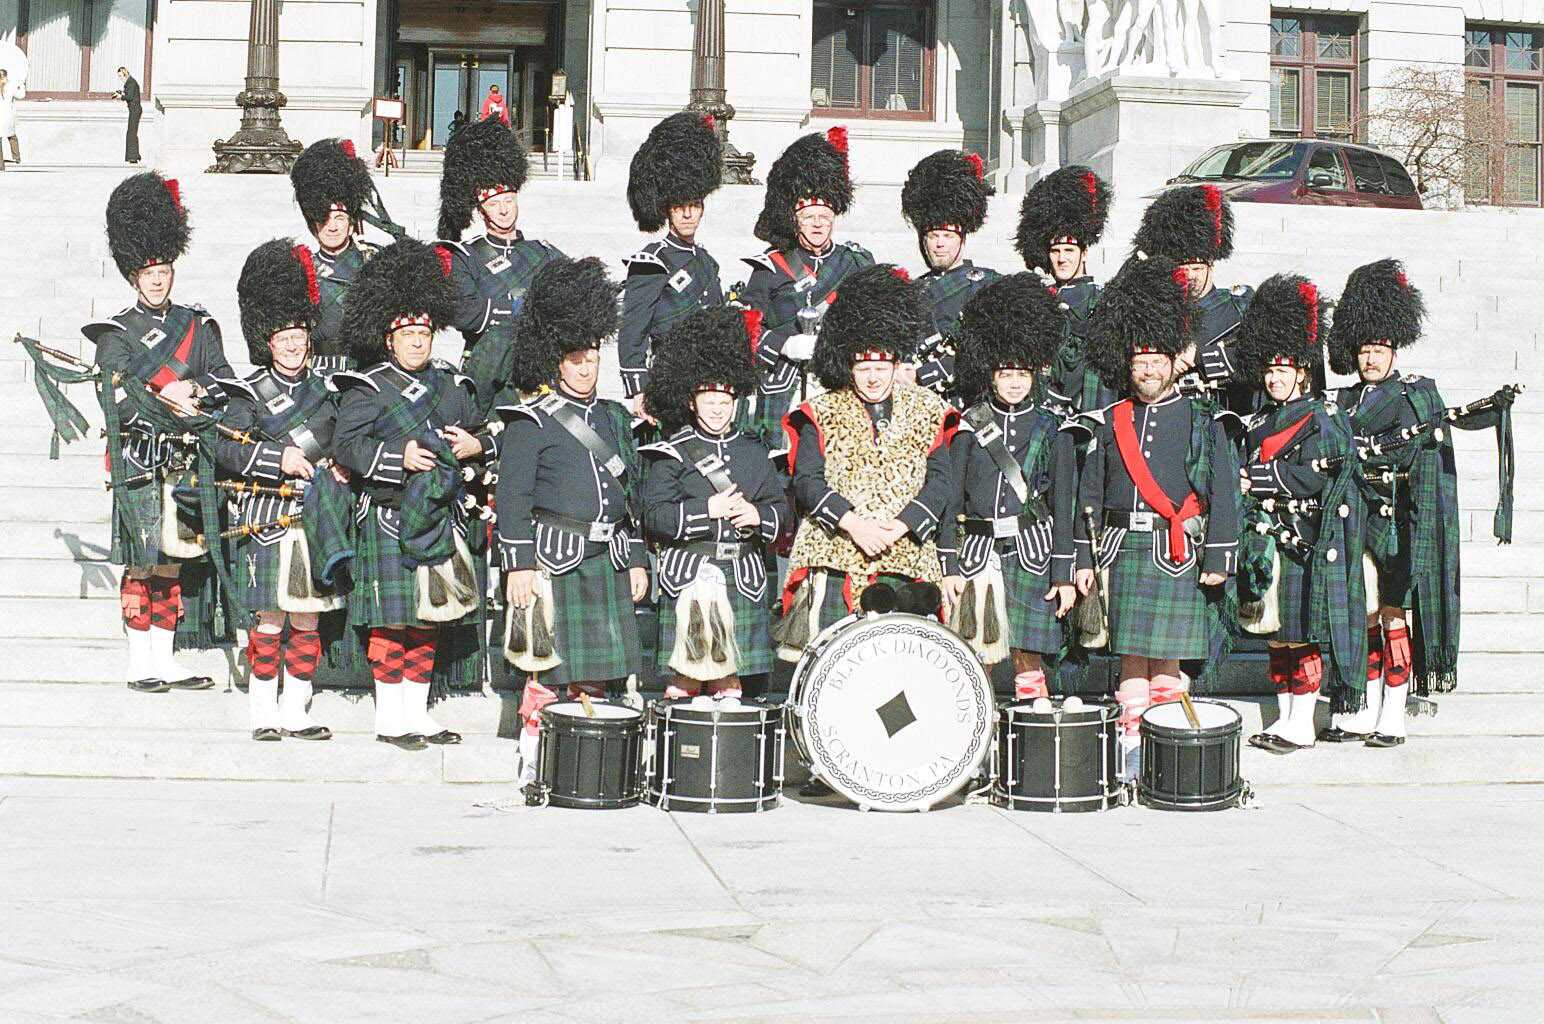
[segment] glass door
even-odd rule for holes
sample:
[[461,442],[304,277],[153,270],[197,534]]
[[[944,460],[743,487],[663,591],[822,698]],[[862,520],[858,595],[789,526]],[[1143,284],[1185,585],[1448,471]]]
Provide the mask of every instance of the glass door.
[[508,52],[476,52],[434,51],[431,55],[431,125],[433,146],[441,149],[449,137],[456,112],[460,112],[468,123],[479,120],[491,87],[497,87],[514,119],[516,97],[510,95],[510,89],[518,84],[512,73],[512,55]]

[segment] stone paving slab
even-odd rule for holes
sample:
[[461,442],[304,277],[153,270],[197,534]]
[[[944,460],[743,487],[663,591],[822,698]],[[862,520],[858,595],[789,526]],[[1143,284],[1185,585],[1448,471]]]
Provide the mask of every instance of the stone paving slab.
[[1384,1024],[1537,1021],[1544,988],[1544,904],[1533,881],[1544,828],[1544,786],[1282,788],[1258,809],[1196,816],[1128,808],[1095,815],[1035,815],[964,803],[917,815],[878,815],[793,801],[763,816],[668,815],[648,807],[600,813],[515,806],[508,788],[0,779],[0,1020],[160,1024],[254,1022],[749,1022],[1369,1021]]

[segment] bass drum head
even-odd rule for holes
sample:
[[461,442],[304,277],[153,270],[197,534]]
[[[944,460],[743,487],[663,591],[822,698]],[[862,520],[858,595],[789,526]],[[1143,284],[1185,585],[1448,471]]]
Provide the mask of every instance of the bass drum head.
[[957,635],[934,620],[911,614],[868,615],[838,625],[810,660],[796,693],[798,734],[813,773],[862,809],[923,811],[958,791],[974,776],[987,755],[993,730],[994,700],[989,678],[974,652]]
[[852,623],[862,619],[862,613],[853,613],[823,629],[808,643],[795,666],[790,679],[787,701],[784,707],[785,728],[787,734],[792,740],[801,761],[807,764],[811,762],[812,757],[804,742],[800,725],[802,717],[801,699],[816,661],[835,636]]

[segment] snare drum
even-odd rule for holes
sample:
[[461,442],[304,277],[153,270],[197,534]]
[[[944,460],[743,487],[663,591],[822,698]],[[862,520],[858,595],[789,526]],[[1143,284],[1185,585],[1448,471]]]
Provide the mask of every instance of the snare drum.
[[990,681],[978,658],[963,640],[933,619],[911,613],[854,615],[824,630],[807,648],[793,672],[788,709],[789,730],[812,773],[863,809],[923,811],[960,790],[977,772],[990,750],[994,704]]
[[1240,773],[1241,715],[1226,704],[1209,700],[1192,701],[1201,728],[1192,727],[1179,700],[1153,706],[1142,715],[1141,760],[1138,794],[1142,803],[1157,809],[1203,811],[1225,809],[1238,805],[1244,786]]
[[536,786],[540,801],[554,806],[591,809],[609,809],[635,806],[642,796],[641,748],[644,722],[640,712],[624,705],[593,701],[594,718],[588,715],[582,702],[564,701],[551,704],[541,710],[540,740]]
[[1104,811],[1119,804],[1122,786],[1116,774],[1120,762],[1117,750],[1117,705],[1107,701],[1090,701],[1068,710],[1062,698],[1050,698],[1050,711],[1033,711],[1034,700],[1019,700],[998,709],[992,803],[1019,810],[1054,812]]
[[645,748],[649,758],[647,769],[647,799],[664,810],[701,811],[712,813],[760,812],[776,806],[781,795],[785,729],[782,722],[782,708],[757,701],[725,698],[698,697],[657,701],[650,709]]

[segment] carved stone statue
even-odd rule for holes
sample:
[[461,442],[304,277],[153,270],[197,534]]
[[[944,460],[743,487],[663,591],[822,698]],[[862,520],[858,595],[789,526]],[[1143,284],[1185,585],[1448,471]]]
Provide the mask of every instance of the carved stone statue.
[[1180,77],[1224,77],[1222,31],[1226,20],[1224,0],[1023,0],[1023,23],[1032,45],[1037,91],[1041,99],[1059,99],[1083,80],[1117,70],[1126,73]]

